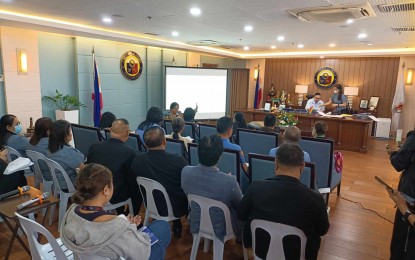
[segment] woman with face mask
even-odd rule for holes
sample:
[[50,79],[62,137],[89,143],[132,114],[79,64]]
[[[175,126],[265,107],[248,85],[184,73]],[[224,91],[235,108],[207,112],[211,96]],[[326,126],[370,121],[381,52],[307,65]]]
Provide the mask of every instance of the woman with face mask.
[[347,98],[344,94],[343,92],[343,88],[341,84],[337,84],[334,89],[334,93],[327,103],[325,103],[325,106],[333,106],[334,108],[333,112],[339,115],[342,109],[346,109],[347,105]]
[[26,157],[26,149],[28,141],[25,137],[20,134],[22,130],[22,126],[19,121],[17,117],[13,115],[8,114],[1,117],[0,122],[0,147],[7,146],[11,147],[17,150],[22,156]]

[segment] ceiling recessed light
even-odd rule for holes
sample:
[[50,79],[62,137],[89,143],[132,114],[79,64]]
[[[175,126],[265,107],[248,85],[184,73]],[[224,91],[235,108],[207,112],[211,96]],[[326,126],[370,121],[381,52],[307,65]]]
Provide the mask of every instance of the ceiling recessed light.
[[363,33],[360,33],[358,36],[358,38],[362,39],[367,37],[367,34]]
[[280,42],[285,40],[285,37],[283,36],[278,36],[277,38],[278,42],[279,40]]
[[368,43],[365,45],[371,46],[374,44],[372,43]]
[[102,22],[106,23],[107,24],[113,23],[111,22],[113,21],[112,18],[108,17],[104,17],[102,20]]
[[191,8],[190,11],[191,15],[196,16],[200,16],[201,14],[201,9],[199,8],[193,7],[195,8]]
[[302,44],[298,44],[298,48],[304,48],[304,45]]
[[251,48],[249,46],[245,46],[242,48],[246,51],[247,51]]
[[330,46],[328,47],[335,47],[337,45],[333,43],[328,45]]
[[175,31],[172,31],[171,35],[175,37],[179,36],[179,32]]
[[269,48],[274,49],[276,49],[276,47],[277,46],[273,45]]
[[253,31],[253,27],[250,25],[248,25],[244,27],[244,29],[246,32],[250,32]]
[[346,21],[347,24],[351,24],[355,21],[353,19],[349,19]]
[[325,58],[323,57],[325,56],[320,56],[321,59]]

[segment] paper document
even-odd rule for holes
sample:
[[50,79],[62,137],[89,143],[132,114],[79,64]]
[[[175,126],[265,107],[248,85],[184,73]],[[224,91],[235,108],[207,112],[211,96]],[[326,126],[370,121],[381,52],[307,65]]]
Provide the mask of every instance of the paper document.
[[338,118],[343,118],[343,116],[341,115],[330,115],[326,114],[323,112],[319,111],[318,114],[325,117]]
[[371,115],[367,116],[374,121],[377,122],[379,121],[375,116]]
[[11,162],[7,165],[7,167],[4,172],[5,175],[8,175],[19,171],[29,169],[27,168],[33,165],[33,164],[30,159],[22,157],[20,157],[15,160]]

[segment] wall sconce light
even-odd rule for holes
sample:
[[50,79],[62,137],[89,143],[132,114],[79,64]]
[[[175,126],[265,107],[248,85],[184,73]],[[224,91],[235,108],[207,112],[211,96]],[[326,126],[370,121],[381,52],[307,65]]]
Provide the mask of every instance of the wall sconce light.
[[256,81],[258,79],[259,71],[259,67],[256,67],[254,70],[254,80]]
[[407,74],[405,82],[405,85],[411,85],[413,84],[414,70],[413,68],[408,68],[407,70]]
[[357,87],[345,87],[344,90],[344,95],[346,95],[348,100],[349,106],[351,109],[353,106],[353,98],[358,95],[359,88]]
[[308,90],[308,85],[296,85],[295,88],[295,93],[299,94],[298,97],[298,106],[302,106],[303,99],[303,95],[306,94],[307,94]]
[[17,49],[17,58],[18,74],[21,75],[27,75],[28,71],[28,67],[27,54],[26,50],[21,49]]

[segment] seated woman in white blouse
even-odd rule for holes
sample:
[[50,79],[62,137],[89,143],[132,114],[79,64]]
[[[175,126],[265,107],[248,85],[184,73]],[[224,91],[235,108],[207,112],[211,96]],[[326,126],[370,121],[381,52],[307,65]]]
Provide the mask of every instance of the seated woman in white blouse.
[[186,150],[188,149],[188,145],[186,144],[194,142],[193,141],[193,140],[190,136],[184,137],[180,135],[183,133],[185,125],[185,121],[181,118],[179,117],[177,117],[172,120],[172,130],[173,130],[172,134],[164,136],[167,138],[178,140],[182,140],[184,143]]

